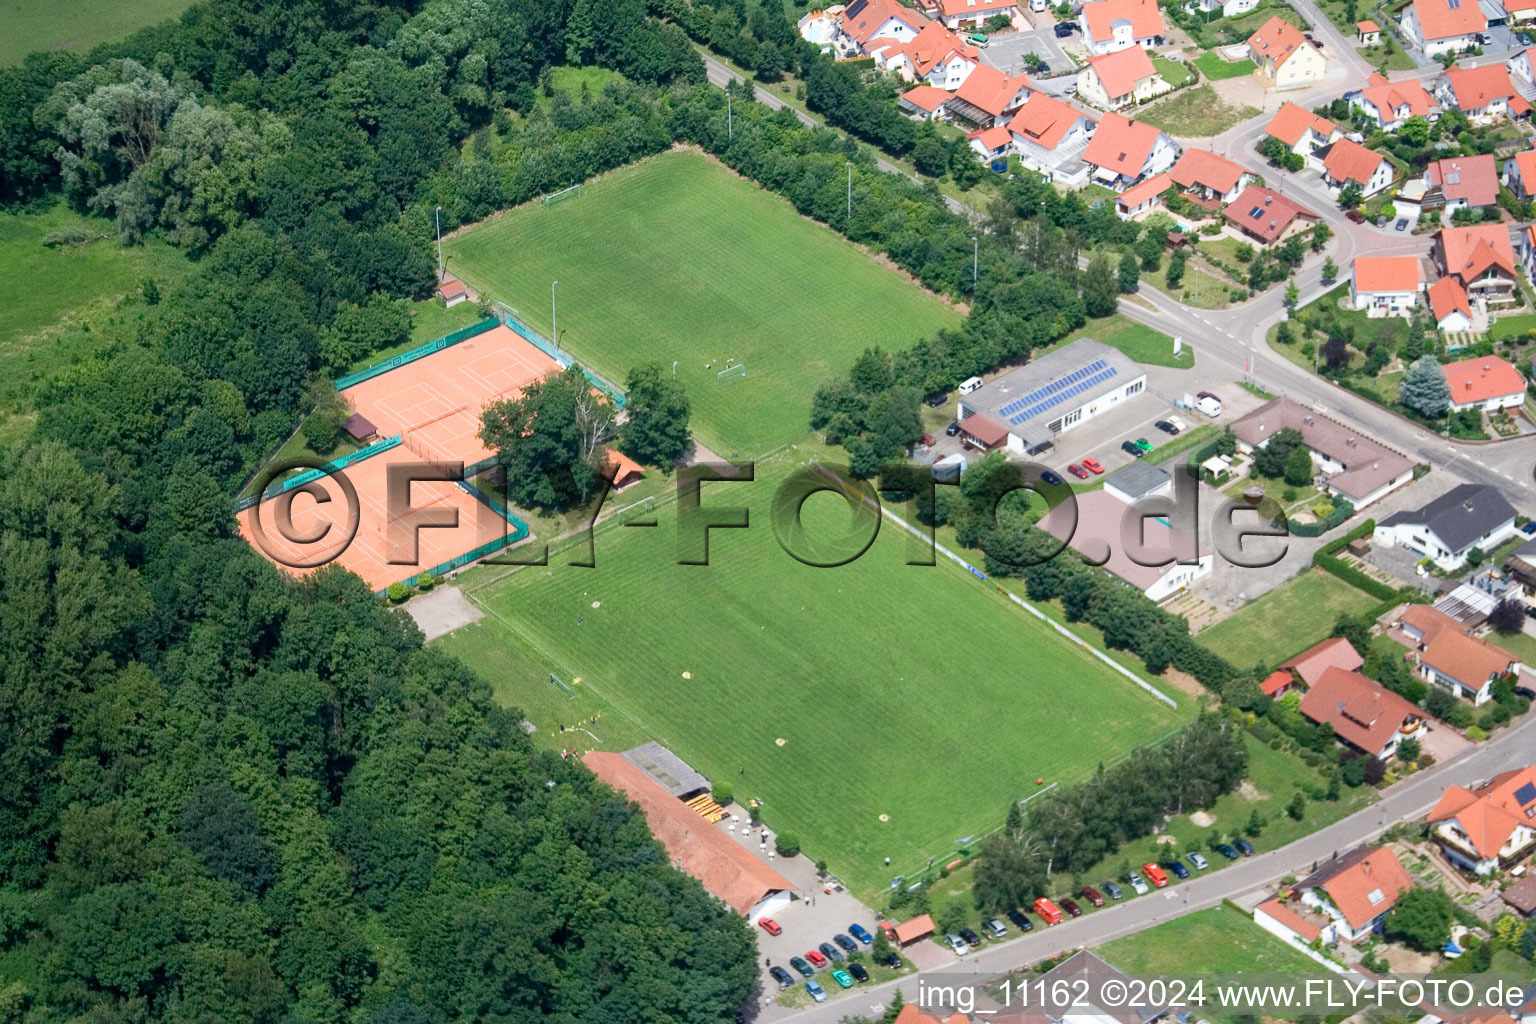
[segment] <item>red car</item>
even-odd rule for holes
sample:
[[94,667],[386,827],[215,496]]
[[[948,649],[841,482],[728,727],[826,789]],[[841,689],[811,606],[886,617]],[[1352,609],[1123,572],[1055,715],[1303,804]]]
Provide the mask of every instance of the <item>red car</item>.
[[827,966],[827,960],[825,956],[816,950],[806,951],[804,956],[814,967],[821,968]]
[[1085,479],[1089,477],[1089,472],[1083,468],[1083,466],[1077,463],[1072,463],[1067,468],[1069,473],[1075,477],[1081,479]]
[[1086,899],[1095,907],[1103,907],[1105,903],[1104,897],[1093,887],[1084,885],[1078,894]]
[[930,447],[935,444],[935,439],[933,435],[925,433],[922,437],[922,444]]
[[1104,467],[1096,459],[1090,458],[1085,458],[1082,463],[1083,467],[1096,475],[1104,473]]
[[779,936],[782,932],[782,928],[774,919],[764,917],[759,920],[759,926],[769,934],[773,936]]
[[1081,916],[1083,912],[1080,906],[1074,901],[1070,899],[1063,899],[1060,904],[1061,908],[1065,910],[1071,917],[1075,918]]
[[1357,224],[1365,223],[1365,216],[1356,210],[1349,210],[1345,215],[1348,220]]

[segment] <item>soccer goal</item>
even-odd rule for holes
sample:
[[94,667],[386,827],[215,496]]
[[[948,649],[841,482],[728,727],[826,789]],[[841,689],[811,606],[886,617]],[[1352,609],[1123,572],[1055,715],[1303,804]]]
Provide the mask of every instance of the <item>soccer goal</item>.
[[577,184],[545,196],[542,201],[543,206],[547,208],[561,201],[572,198],[579,197],[581,193],[582,184]]
[[549,678],[550,683],[558,689],[565,693],[568,699],[574,699],[576,695],[572,686],[560,678],[555,673],[550,673]]
[[726,369],[721,371],[717,375],[717,382],[720,384],[729,384],[735,381],[746,378],[746,367],[744,363],[738,363]]

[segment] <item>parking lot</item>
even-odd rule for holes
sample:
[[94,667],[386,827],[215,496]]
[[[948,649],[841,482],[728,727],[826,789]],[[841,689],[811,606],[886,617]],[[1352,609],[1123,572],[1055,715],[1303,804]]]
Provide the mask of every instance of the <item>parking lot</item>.
[[[1052,19],[1049,13],[1033,13],[1029,15],[1039,27],[1025,31],[1009,32],[991,36],[987,46],[981,50],[981,61],[1006,74],[1028,73],[1024,61],[1026,53],[1034,53],[1044,60],[1054,73],[1073,66],[1054,36]],[[1062,89],[1076,81],[1074,76],[1064,76],[1058,80],[1046,80],[1038,83],[1044,91],[1057,92],[1053,85]]]

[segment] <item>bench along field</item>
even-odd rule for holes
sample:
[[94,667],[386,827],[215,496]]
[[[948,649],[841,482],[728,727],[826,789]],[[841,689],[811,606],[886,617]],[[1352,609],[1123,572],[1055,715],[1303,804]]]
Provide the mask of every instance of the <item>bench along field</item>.
[[[749,529],[711,531],[708,566],[680,566],[676,502],[657,509],[657,527],[614,527],[596,536],[596,569],[572,568],[558,551],[546,567],[477,570],[463,583],[490,615],[440,642],[497,682],[499,699],[525,709],[546,745],[598,746],[587,733],[549,734],[601,711],[602,718],[585,724],[608,750],[653,738],[664,743],[714,780],[731,783],[738,801],[759,797],[772,827],[797,833],[804,847],[867,898],[894,876],[955,855],[957,841],[1000,825],[1009,801],[1038,791],[1036,777],[1063,784],[1079,780],[1135,747],[1159,739],[1194,713],[1182,697],[1175,711],[952,564],[909,566],[910,538],[888,520],[866,554],[841,568],[810,568],[784,553],[769,522],[773,494],[795,464],[783,456],[758,466],[756,482],[704,484],[704,505],[748,507]],[[850,532],[850,513],[842,498],[822,492],[806,501],[803,521],[810,536],[836,539]],[[570,701],[548,679],[554,670],[577,695]]]

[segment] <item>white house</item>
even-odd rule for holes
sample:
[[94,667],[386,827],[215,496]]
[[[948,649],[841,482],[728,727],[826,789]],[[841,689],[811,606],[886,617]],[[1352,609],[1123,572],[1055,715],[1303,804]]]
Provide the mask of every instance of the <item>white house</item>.
[[1162,205],[1163,194],[1171,188],[1177,187],[1168,174],[1159,174],[1145,180],[1139,184],[1125,190],[1116,199],[1116,213],[1122,219],[1134,219]]
[[1513,80],[1529,85],[1536,84],[1536,48],[1527,48],[1517,52],[1506,62],[1506,66]]
[[1286,102],[1279,109],[1266,127],[1266,134],[1279,140],[1293,152],[1305,158],[1308,166],[1318,169],[1322,166],[1318,153],[1342,136],[1343,130],[1333,122],[1317,115],[1294,103]]
[[1517,657],[1490,641],[1469,636],[1460,630],[1442,629],[1417,653],[1419,672],[1427,682],[1444,687],[1456,695],[1481,706],[1492,699],[1492,684],[1502,678],[1519,672],[1522,666]]
[[1521,231],[1519,238],[1519,256],[1527,272],[1528,279],[1536,282],[1536,227],[1528,226]]
[[1280,90],[1300,88],[1321,80],[1326,75],[1326,62],[1320,49],[1301,30],[1275,15],[1248,38],[1249,55],[1257,67],[1257,74],[1266,86]]
[[852,0],[837,17],[837,30],[832,41],[841,54],[869,54],[869,43],[877,40],[883,45],[907,43],[914,40],[922,29],[931,22],[915,11],[892,0]]
[[1237,164],[1208,150],[1188,148],[1168,173],[1173,181],[1185,189],[1209,200],[1214,200],[1224,204],[1232,202],[1256,177]]
[[1155,0],[1094,0],[1083,5],[1079,19],[1084,41],[1091,54],[1104,54],[1135,45],[1147,50],[1159,44],[1165,31],[1163,20]]
[[1536,195],[1536,150],[1525,150],[1505,159],[1501,181],[1507,187],[1519,198],[1528,199]]
[[1097,124],[1094,120],[1072,107],[1043,93],[1032,93],[1008,124],[1021,165],[1047,176],[1054,183],[1077,187],[1087,182],[1090,168],[1081,157]]
[[1330,145],[1323,159],[1323,180],[1330,188],[1341,191],[1351,183],[1359,185],[1364,196],[1369,196],[1387,187],[1394,178],[1394,167],[1385,157],[1347,138],[1341,138]]
[[1516,512],[1495,487],[1487,484],[1461,484],[1418,509],[1399,511],[1378,522],[1374,532],[1374,541],[1388,547],[1403,546],[1431,560],[1447,571],[1454,571],[1466,563],[1468,553],[1474,546],[1488,552],[1516,533]]
[[1351,280],[1351,295],[1354,309],[1367,311],[1369,317],[1399,316],[1408,317],[1418,305],[1420,292],[1424,289],[1424,275],[1418,258],[1411,256],[1397,257],[1357,257],[1354,262]]
[[927,22],[915,37],[908,41],[887,43],[881,39],[870,40],[865,47],[881,70],[898,74],[904,79],[952,92],[958,89],[979,64],[979,49],[963,41],[954,33],[935,22]]
[[1502,358],[1491,355],[1444,364],[1442,368],[1451,394],[1451,407],[1458,411],[1476,408],[1491,412],[1520,407],[1526,398],[1527,382],[1514,365]]
[[1432,828],[1431,835],[1451,861],[1482,876],[1512,867],[1536,849],[1536,767],[1527,766],[1498,774],[1472,789],[1457,785],[1449,786],[1427,819]]
[[1440,111],[1439,103],[1415,80],[1394,83],[1378,72],[1371,75],[1363,89],[1347,91],[1344,98],[1356,107],[1378,126],[1389,132],[1395,132],[1406,118],[1417,116],[1430,120],[1438,118]]
[[1438,331],[1447,334],[1468,331],[1472,326],[1471,308],[1466,291],[1455,277],[1445,275],[1432,284],[1425,293]]
[[1444,107],[1460,110],[1474,124],[1485,124],[1498,119],[1529,114],[1531,106],[1516,90],[1506,66],[1501,64],[1490,64],[1474,68],[1464,68],[1456,64],[1448,68],[1434,89]]
[[975,29],[982,27],[984,23],[995,17],[1003,17],[1011,21],[1018,15],[1019,10],[1014,0],[930,0],[920,4],[927,12],[952,30]]
[[1177,154],[1177,146],[1166,133],[1149,124],[1129,120],[1118,113],[1110,112],[1105,114],[1082,156],[1091,169],[1094,180],[1118,191],[1166,171],[1171,167]]
[[1414,0],[1400,16],[1400,27],[1410,45],[1425,52],[1428,57],[1435,57],[1442,53],[1460,53],[1480,45],[1488,23],[1477,0]]
[[1250,12],[1258,6],[1259,0],[1193,0],[1184,7],[1192,14],[1212,17],[1215,11],[1221,12],[1214,17],[1234,18]]
[[1320,937],[1325,944],[1332,945],[1340,941],[1355,945],[1379,931],[1386,915],[1396,904],[1401,894],[1414,887],[1412,878],[1389,846],[1358,848],[1327,863],[1295,886],[1302,905],[1327,917],[1330,921]]
[[1155,68],[1145,50],[1138,47],[1130,47],[1107,54],[1089,57],[1086,64],[1077,76],[1077,94],[1079,98],[1103,110],[1113,110],[1149,100],[1170,91],[1170,87]]
[[1248,453],[1267,445],[1273,435],[1286,428],[1299,431],[1326,490],[1331,496],[1346,498],[1358,511],[1413,480],[1413,462],[1405,456],[1360,433],[1355,429],[1288,398],[1281,397],[1264,404],[1232,424],[1241,451]]

